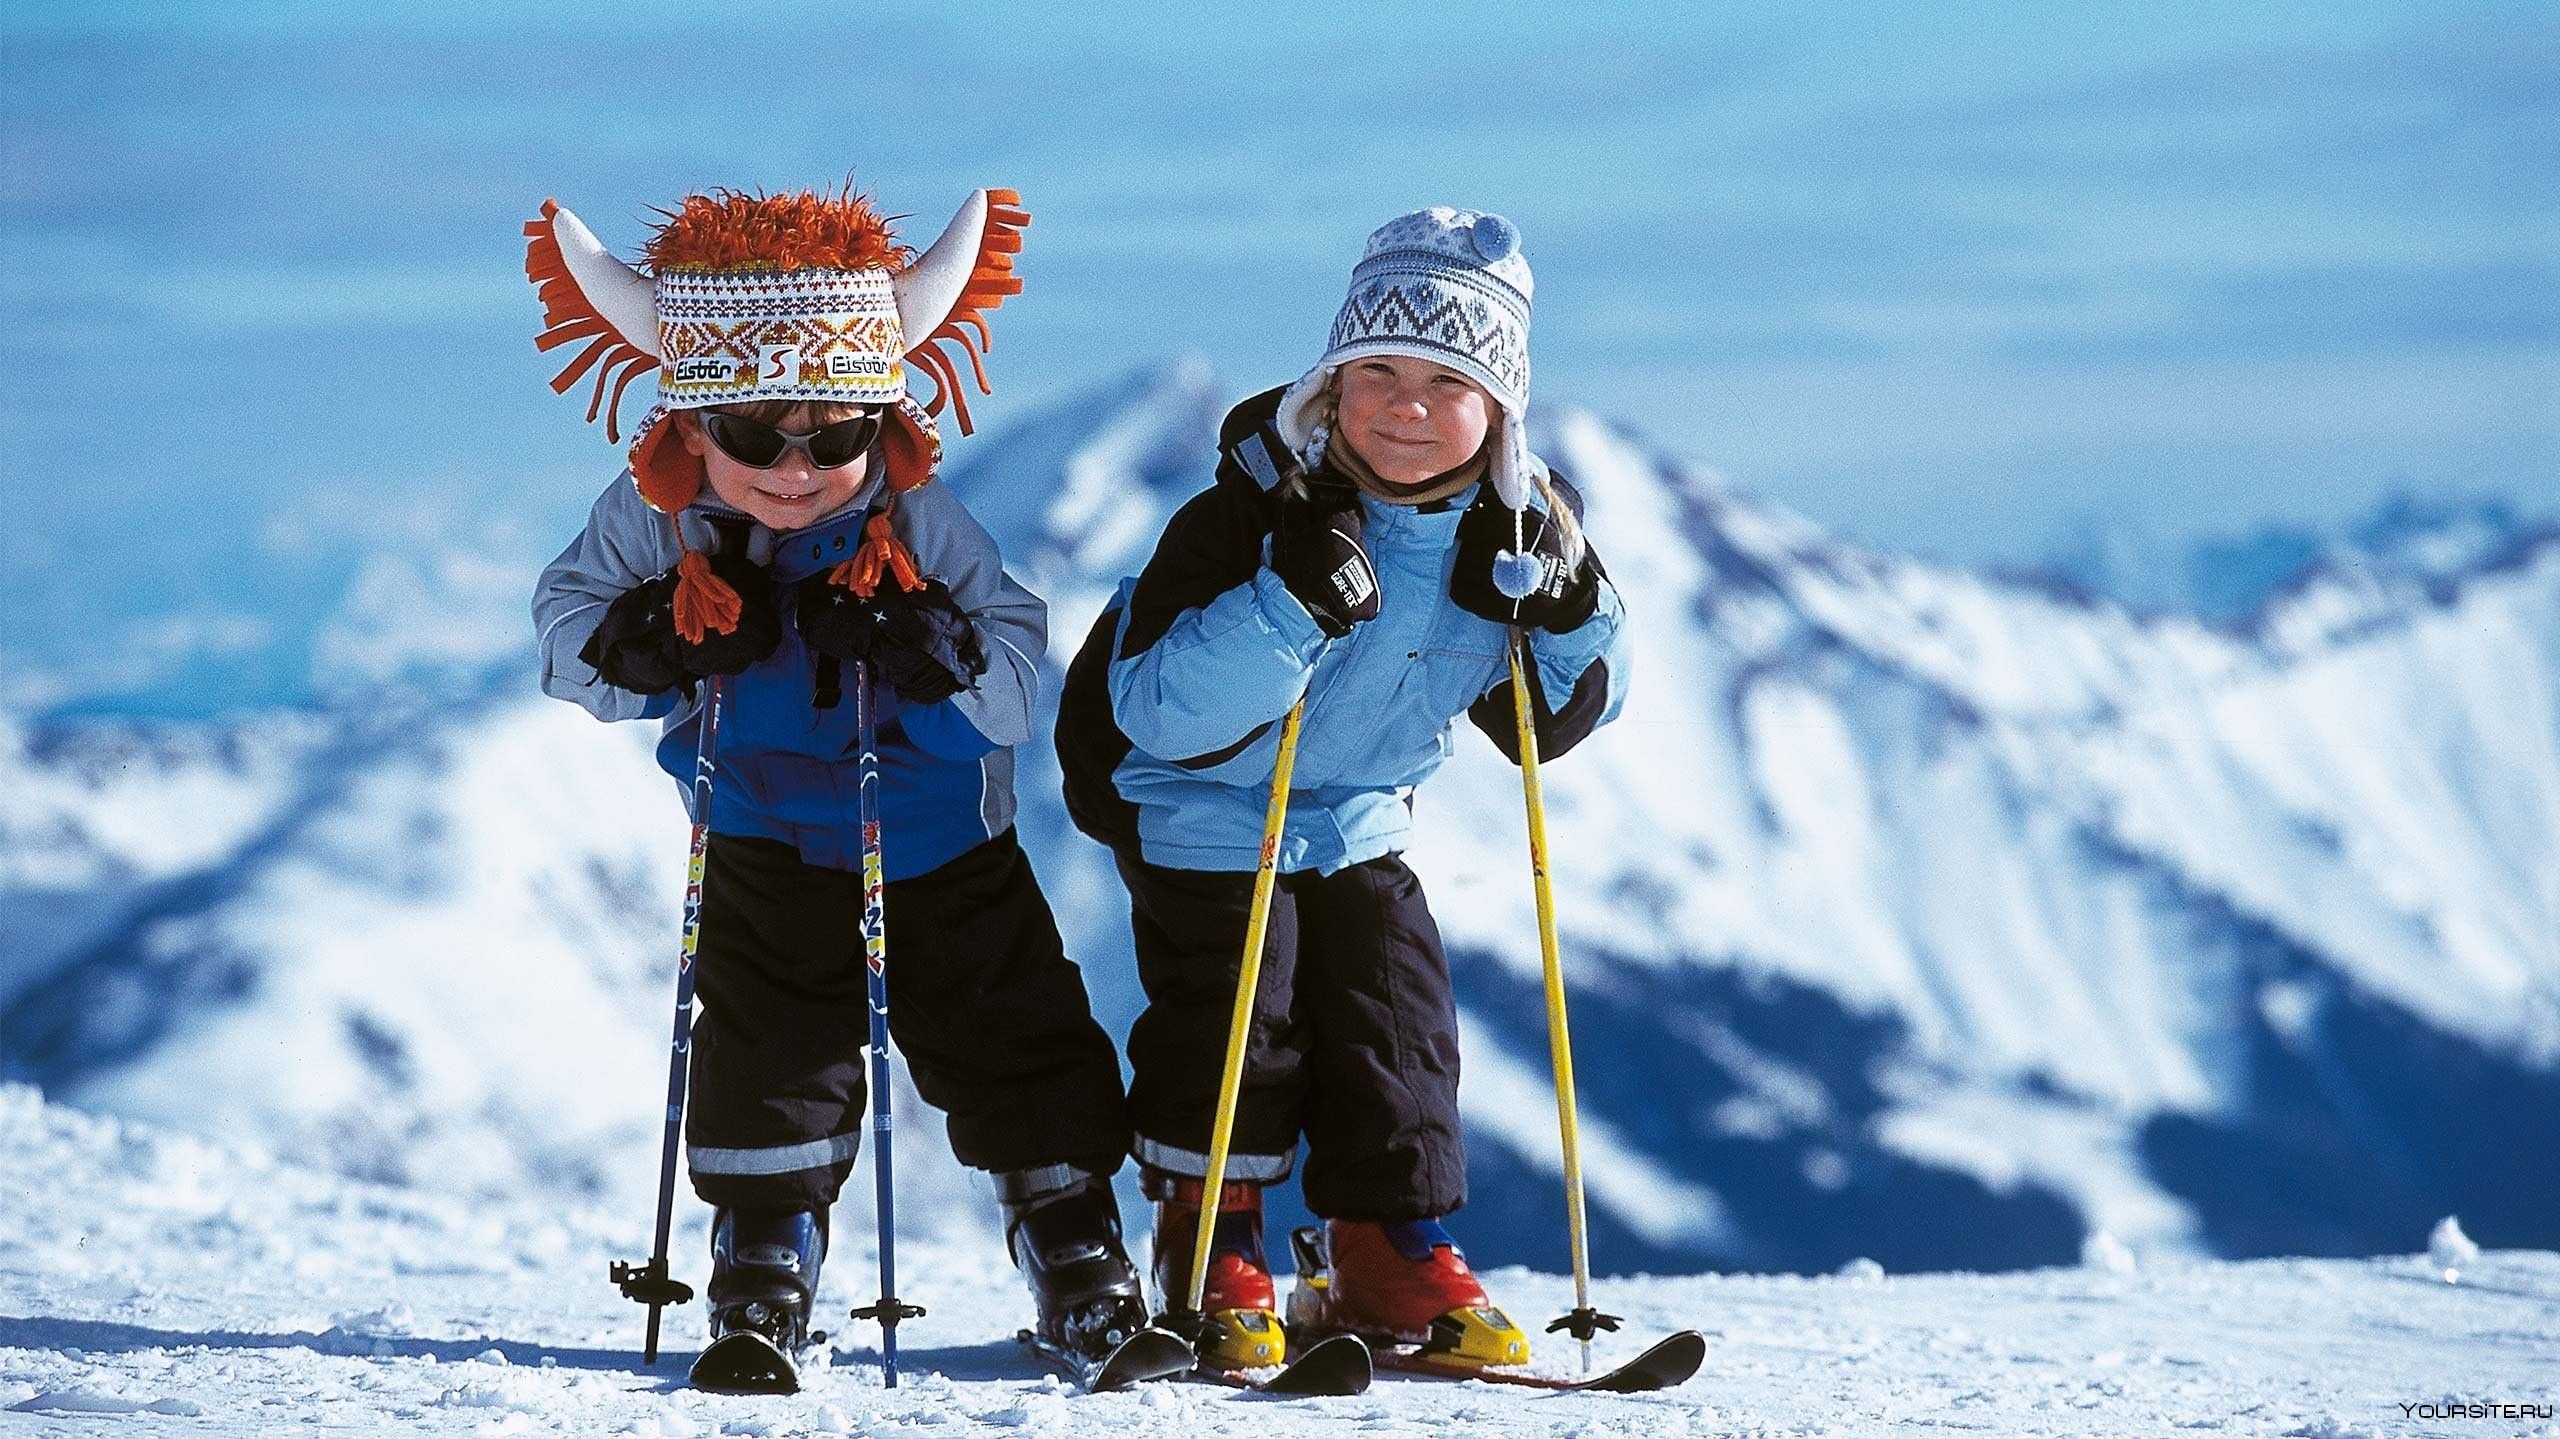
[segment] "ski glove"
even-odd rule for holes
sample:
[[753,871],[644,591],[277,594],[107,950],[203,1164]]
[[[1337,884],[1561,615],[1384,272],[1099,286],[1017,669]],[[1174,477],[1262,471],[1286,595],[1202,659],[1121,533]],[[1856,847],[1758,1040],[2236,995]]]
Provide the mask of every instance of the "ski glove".
[[1347,636],[1355,625],[1377,617],[1382,603],[1375,569],[1364,544],[1364,520],[1356,490],[1347,485],[1304,477],[1298,492],[1276,498],[1268,566],[1330,637]]
[[638,584],[614,600],[579,655],[608,684],[645,695],[655,695],[703,677],[738,674],[774,653],[781,631],[770,579],[762,569],[740,555],[715,555],[710,558],[711,571],[738,593],[742,605],[737,625],[730,633],[707,632],[699,645],[683,639],[675,628],[672,609],[678,576],[671,570]]
[[[1525,551],[1514,552],[1513,511],[1498,503],[1480,502],[1470,506],[1460,521],[1450,587],[1451,600],[1470,613],[1500,624],[1567,632],[1589,620],[1597,609],[1599,564],[1586,542],[1581,563],[1568,569],[1563,552],[1561,529],[1545,512],[1532,509],[1520,515]],[[1534,564],[1527,593],[1515,600],[1497,582],[1497,566],[1518,563],[1517,553],[1524,553]]]
[[940,579],[928,579],[919,591],[904,591],[887,582],[868,600],[818,575],[801,583],[796,602],[802,637],[813,651],[842,660],[866,662],[901,698],[916,704],[933,704],[971,687],[988,666],[977,631]]

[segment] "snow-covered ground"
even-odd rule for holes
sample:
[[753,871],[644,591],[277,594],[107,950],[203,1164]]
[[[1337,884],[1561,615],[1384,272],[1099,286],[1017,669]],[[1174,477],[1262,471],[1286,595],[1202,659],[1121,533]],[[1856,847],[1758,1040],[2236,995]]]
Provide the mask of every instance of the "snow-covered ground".
[[[680,1387],[700,1309],[674,1311],[671,1346],[654,1368],[639,1362],[640,1313],[605,1282],[607,1259],[631,1254],[643,1215],[486,1202],[350,1181],[187,1136],[52,1106],[27,1086],[0,1086],[0,1433],[274,1434],[287,1432],[623,1435],[1293,1434],[1868,1435],[1922,1428],[2013,1435],[2393,1436],[2435,1433],[2560,1435],[2544,1418],[2430,1421],[2401,1407],[2465,1402],[2549,1406],[2560,1347],[2560,1254],[2473,1252],[2444,1234],[2431,1257],[2127,1267],[2122,1251],[2095,1246],[2089,1266],[1997,1276],[1692,1277],[1605,1280],[1597,1297],[1630,1323],[1599,1347],[1604,1361],[1671,1327],[1698,1326],[1712,1339],[1705,1370],[1677,1390],[1646,1396],[1556,1396],[1478,1384],[1386,1379],[1363,1397],[1279,1402],[1180,1385],[1109,1397],[1070,1395],[1012,1343],[1024,1305],[1000,1256],[943,1239],[901,1247],[901,1290],[930,1308],[904,1335],[904,1383],[884,1390],[867,1328],[857,1328],[799,1396],[777,1399],[700,1395]],[[1500,1299],[1525,1318],[1570,1307],[1567,1280],[1507,1269],[1488,1276]],[[821,1290],[824,1310],[840,1316],[870,1278],[871,1254],[849,1234]],[[682,1233],[679,1272],[700,1281],[699,1223]],[[1570,1349],[1549,1342],[1539,1367],[1569,1372]]]

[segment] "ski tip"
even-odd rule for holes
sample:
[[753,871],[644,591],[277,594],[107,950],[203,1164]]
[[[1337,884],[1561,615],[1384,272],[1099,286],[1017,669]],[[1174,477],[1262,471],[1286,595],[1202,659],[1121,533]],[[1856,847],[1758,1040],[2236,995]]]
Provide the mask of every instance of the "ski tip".
[[1190,1371],[1196,1358],[1189,1343],[1176,1334],[1151,1326],[1130,1336],[1105,1356],[1095,1358],[1073,1354],[1028,1329],[1018,1331],[1017,1339],[1064,1373],[1088,1393],[1109,1392],[1156,1380],[1178,1377]]
[[1337,1397],[1364,1394],[1374,1379],[1374,1360],[1368,1345],[1357,1337],[1348,1334],[1325,1337],[1291,1361],[1275,1377],[1253,1386],[1256,1392],[1282,1397]]
[[691,1387],[711,1392],[744,1394],[794,1394],[800,1389],[797,1366],[792,1357],[761,1335],[742,1330],[717,1338],[697,1356],[687,1375]]
[[1589,1387],[1606,1392],[1633,1393],[1672,1388],[1694,1376],[1703,1365],[1707,1347],[1704,1335],[1697,1330],[1683,1330],[1664,1337],[1634,1359],[1592,1383]]

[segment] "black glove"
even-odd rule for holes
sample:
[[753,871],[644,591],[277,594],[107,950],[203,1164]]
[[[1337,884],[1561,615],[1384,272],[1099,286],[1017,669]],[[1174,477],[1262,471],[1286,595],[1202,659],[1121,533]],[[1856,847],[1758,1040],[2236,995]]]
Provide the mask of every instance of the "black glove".
[[1470,506],[1459,523],[1450,590],[1452,601],[1469,612],[1500,624],[1540,628],[1559,633],[1577,628],[1595,613],[1598,600],[1598,561],[1586,543],[1581,564],[1568,568],[1563,554],[1561,528],[1544,512],[1532,509],[1520,517],[1527,555],[1535,564],[1535,580],[1527,595],[1516,600],[1503,593],[1495,578],[1499,554],[1514,550],[1513,511],[1498,502],[1486,499]]
[[1356,490],[1347,485],[1302,476],[1298,494],[1284,490],[1275,501],[1269,566],[1328,636],[1342,638],[1357,624],[1377,617],[1382,603],[1376,571],[1364,545],[1364,520]]
[[919,591],[904,591],[887,582],[868,601],[820,575],[801,582],[797,600],[798,621],[804,641],[815,651],[844,661],[867,661],[901,698],[916,704],[932,704],[973,686],[988,666],[976,630],[940,579],[928,579]]
[[678,580],[673,570],[640,583],[614,600],[579,655],[606,683],[647,696],[661,693],[700,677],[738,674],[772,654],[781,637],[771,581],[762,569],[738,555],[711,556],[711,571],[739,594],[742,609],[736,626],[730,633],[707,632],[699,645],[683,640],[673,624],[673,602]]

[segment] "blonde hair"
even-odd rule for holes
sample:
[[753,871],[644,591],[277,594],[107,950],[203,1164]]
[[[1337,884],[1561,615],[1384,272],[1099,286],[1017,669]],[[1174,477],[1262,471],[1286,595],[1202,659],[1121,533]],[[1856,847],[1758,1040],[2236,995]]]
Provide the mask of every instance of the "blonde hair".
[[1532,471],[1532,481],[1545,502],[1547,513],[1556,530],[1560,550],[1569,571],[1581,564],[1587,549],[1587,544],[1579,518],[1552,481],[1542,463]]

